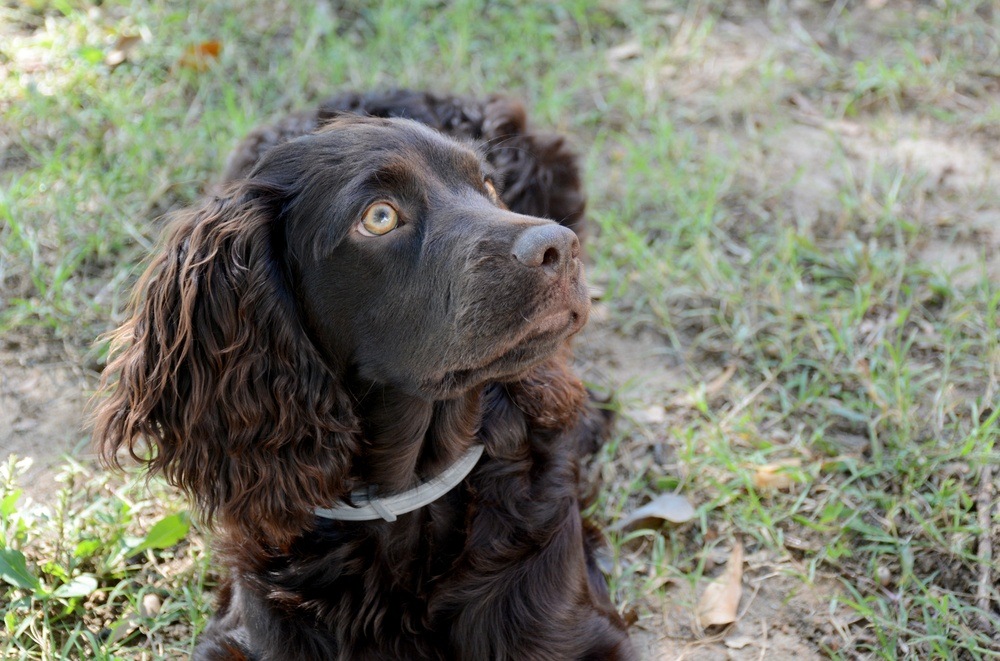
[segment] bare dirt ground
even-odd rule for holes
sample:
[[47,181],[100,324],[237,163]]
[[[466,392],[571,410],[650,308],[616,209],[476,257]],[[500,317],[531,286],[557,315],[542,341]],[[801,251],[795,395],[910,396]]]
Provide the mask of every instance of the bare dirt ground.
[[27,495],[38,501],[47,501],[59,486],[55,473],[69,455],[83,461],[93,456],[88,447],[89,437],[85,427],[85,410],[87,400],[97,383],[96,374],[67,358],[61,346],[53,344],[38,344],[36,340],[6,338],[0,346],[0,458],[6,459],[10,455],[32,459],[32,464],[20,482]]
[[[662,599],[649,599],[640,610],[650,613],[639,617],[631,633],[640,657],[649,661],[685,659],[698,661],[768,659],[823,659],[818,643],[833,643],[834,624],[827,612],[828,597],[837,586],[830,580],[823,579],[811,586],[790,575],[803,570],[761,552],[747,558],[740,618],[736,624],[722,632],[700,632],[694,620],[701,585],[695,589],[686,583],[672,582]],[[647,333],[627,338],[609,327],[601,305],[597,304],[592,319],[575,343],[580,372],[588,382],[610,387],[625,408],[623,416],[639,421],[637,432],[628,436],[619,451],[618,464],[664,461],[669,441],[661,432],[666,420],[661,417],[664,403],[681,398],[692,385],[682,369],[667,357],[671,355],[664,340]]]

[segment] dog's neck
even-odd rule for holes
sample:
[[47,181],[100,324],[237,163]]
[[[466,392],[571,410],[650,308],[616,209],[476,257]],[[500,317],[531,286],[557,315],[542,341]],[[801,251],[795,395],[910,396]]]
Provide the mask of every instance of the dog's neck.
[[355,474],[359,481],[358,486],[373,486],[379,494],[395,493],[412,488],[429,477],[436,475],[459,459],[474,442],[480,419],[480,389],[474,389],[454,399],[431,401],[416,397],[391,386],[370,383],[359,385],[356,409],[363,424],[362,429],[364,449],[355,465]]

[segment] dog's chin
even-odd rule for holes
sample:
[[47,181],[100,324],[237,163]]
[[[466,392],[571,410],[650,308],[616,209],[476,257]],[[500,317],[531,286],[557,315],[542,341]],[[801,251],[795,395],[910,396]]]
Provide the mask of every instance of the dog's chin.
[[553,356],[567,339],[581,330],[586,322],[590,306],[589,297],[576,300],[572,306],[538,315],[510,338],[497,338],[488,351],[482,352],[487,356],[481,363],[447,370],[437,378],[423,382],[419,387],[423,393],[437,399],[453,398],[489,381],[515,381],[531,368]]

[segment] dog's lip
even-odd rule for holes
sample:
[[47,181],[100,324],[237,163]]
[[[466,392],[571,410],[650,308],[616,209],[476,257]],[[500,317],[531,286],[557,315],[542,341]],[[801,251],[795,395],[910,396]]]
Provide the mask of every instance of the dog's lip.
[[543,310],[527,323],[520,332],[515,333],[511,341],[503,343],[501,350],[494,354],[495,358],[487,361],[488,366],[494,364],[508,354],[539,341],[543,341],[549,338],[558,338],[560,341],[578,332],[586,323],[590,307],[590,299],[588,290],[582,283],[576,282],[574,287],[565,295],[567,300],[551,309]]
[[493,354],[493,358],[485,361],[485,369],[494,366],[509,354],[528,348],[537,343],[544,343],[550,339],[557,340],[556,344],[578,332],[586,323],[590,308],[590,299],[589,292],[582,281],[577,280],[565,295],[567,300],[551,309],[544,310],[528,322],[519,333],[515,333],[511,341],[502,343],[499,351]]
[[496,378],[517,373],[547,357],[558,348],[563,341],[580,330],[586,323],[589,307],[589,298],[586,306],[566,308],[546,314],[532,323],[514,341],[505,343],[500,350],[478,365],[448,371],[443,375],[442,382],[457,378],[464,381],[464,377],[475,374],[490,378]]
[[568,329],[573,325],[572,320],[551,329],[533,333],[509,345],[480,365],[448,371],[443,377],[442,382],[453,381],[460,383],[467,383],[474,380],[501,378],[505,376],[517,374],[548,356],[569,336]]
[[467,386],[475,380],[500,379],[516,375],[552,355],[566,339],[580,331],[586,323],[591,305],[589,290],[582,278],[572,277],[565,283],[560,303],[548,306],[533,316],[526,316],[524,325],[507,338],[497,340],[494,351],[482,352],[483,359],[474,364],[447,368],[430,379],[423,381],[424,389],[432,391],[449,391]]
[[527,333],[514,344],[519,347],[524,341],[529,341],[535,338],[550,334],[559,334],[573,326],[578,324],[582,326],[579,322],[580,313],[574,310],[563,310],[553,313],[547,314],[532,323]]

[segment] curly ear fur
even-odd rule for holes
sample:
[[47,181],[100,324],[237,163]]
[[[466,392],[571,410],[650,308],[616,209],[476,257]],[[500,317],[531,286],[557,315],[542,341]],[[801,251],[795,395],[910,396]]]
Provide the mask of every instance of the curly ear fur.
[[112,335],[113,359],[105,373],[100,392],[110,395],[97,404],[94,437],[106,464],[120,467],[118,452],[123,449],[190,495],[208,519],[265,546],[279,548],[311,524],[311,508],[343,497],[349,491],[346,479],[356,448],[356,424],[346,391],[337,382],[301,329],[279,250],[283,235],[277,216],[282,200],[280,193],[249,181],[176,217],[166,239],[137,286],[129,319]]
[[483,111],[482,137],[488,145],[487,159],[503,176],[502,197],[509,208],[523,214],[549,218],[573,230],[583,239],[584,215],[586,203],[575,155],[559,134],[530,131],[524,107],[518,102],[502,96],[490,98]]

